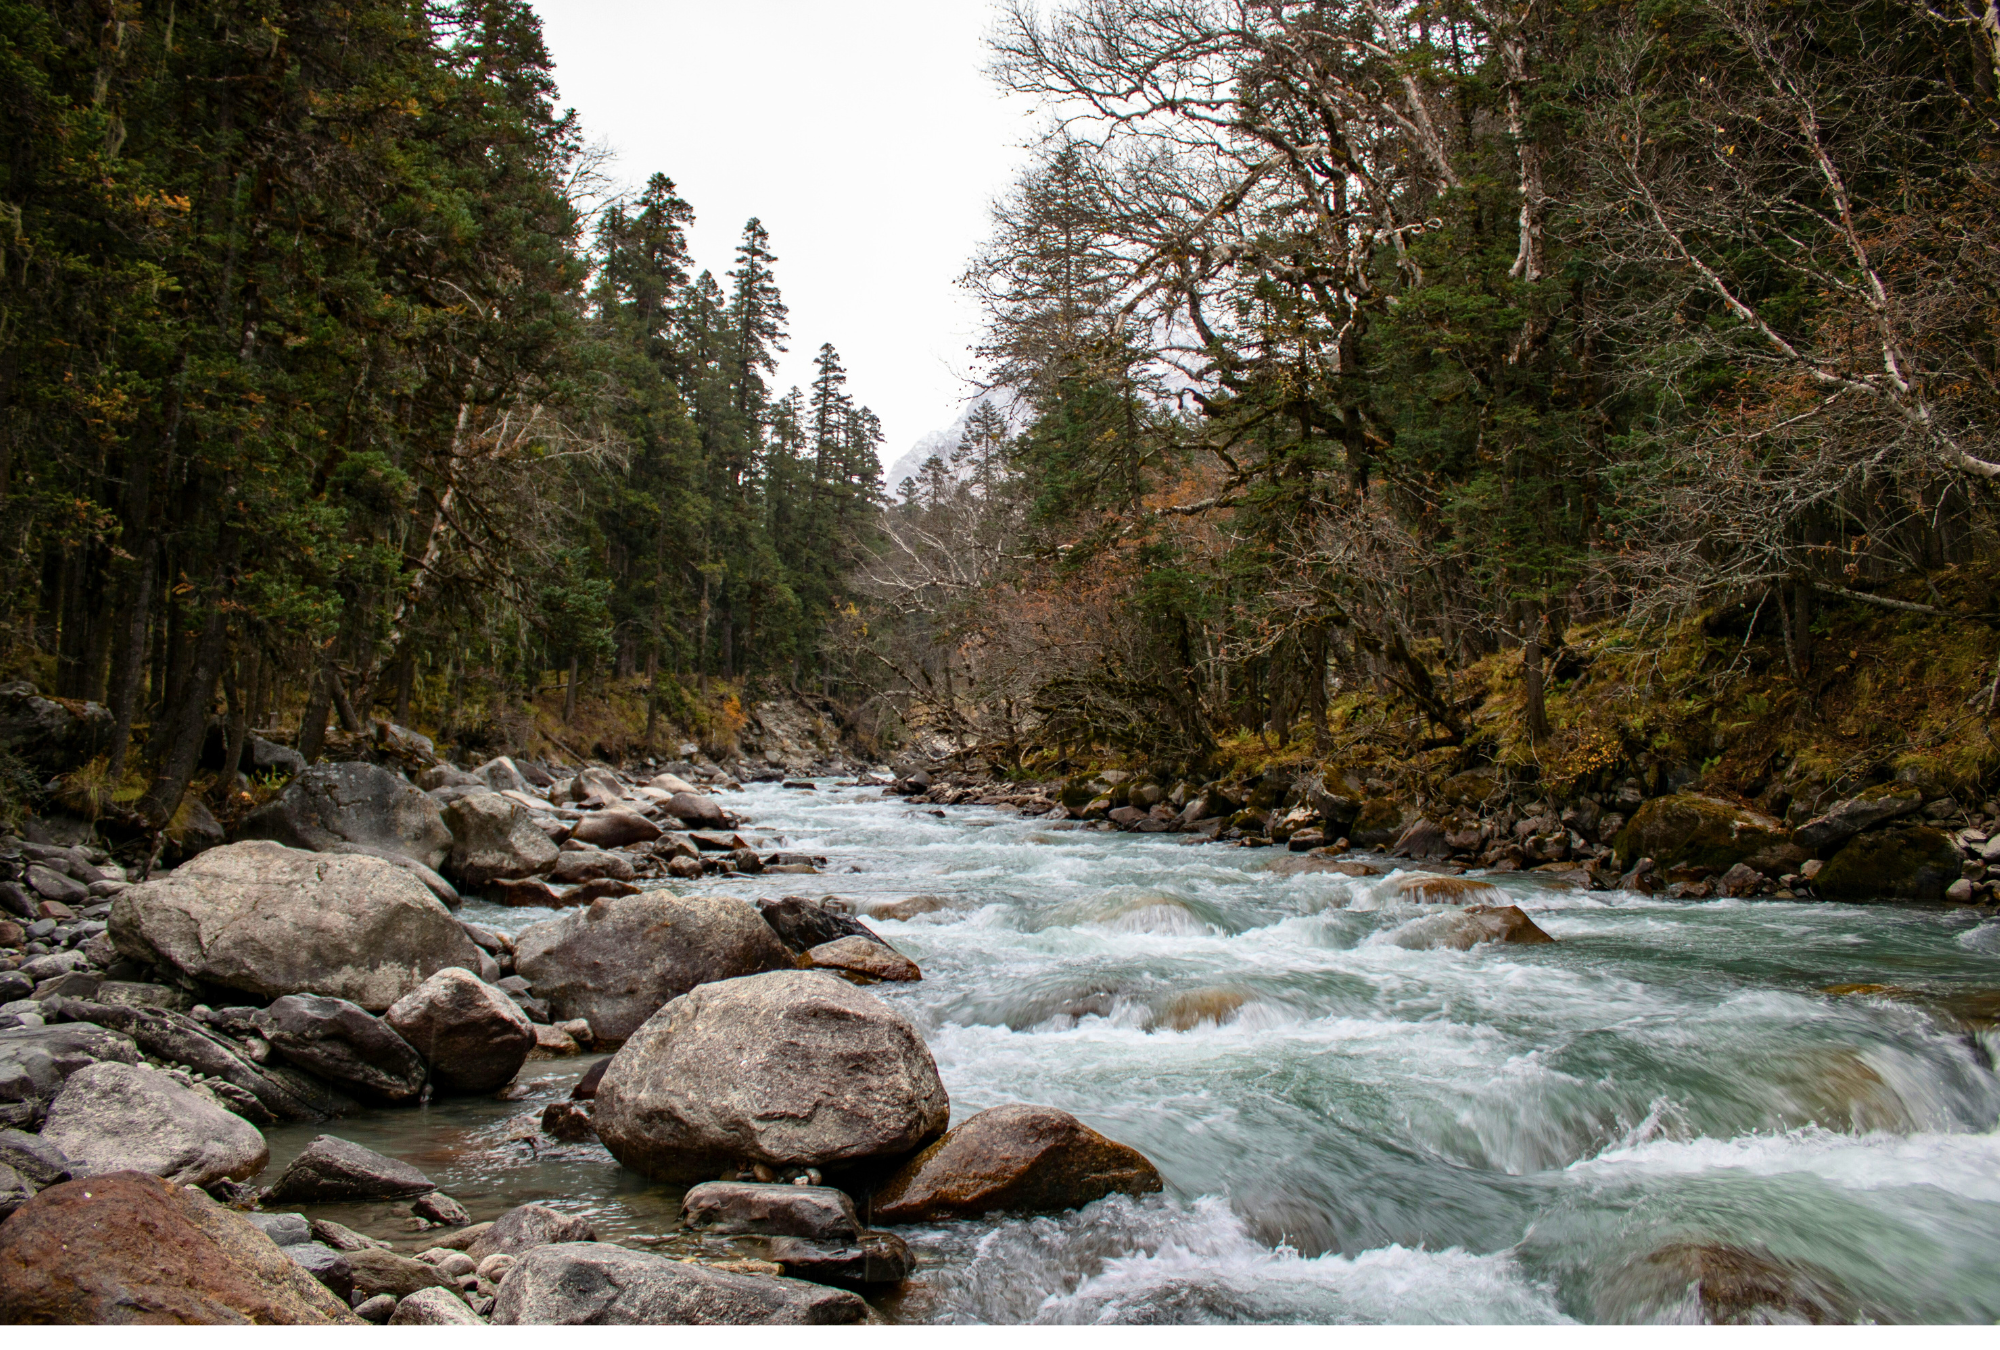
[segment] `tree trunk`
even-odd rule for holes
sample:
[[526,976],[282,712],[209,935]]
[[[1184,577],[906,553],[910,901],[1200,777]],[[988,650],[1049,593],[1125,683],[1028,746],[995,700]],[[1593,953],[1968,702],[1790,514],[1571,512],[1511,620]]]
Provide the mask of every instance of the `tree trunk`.
[[167,729],[159,741],[159,761],[154,782],[136,806],[137,813],[158,829],[164,829],[179,807],[197,765],[207,729],[207,719],[221,665],[227,634],[227,615],[222,603],[223,583],[229,572],[224,544],[225,561],[217,567],[217,592],[198,638],[191,647],[188,673],[181,683],[181,696],[161,720]]
[[648,648],[646,670],[647,692],[647,718],[643,741],[647,754],[652,754],[658,721],[658,673],[657,646]]
[[568,674],[563,705],[562,720],[566,727],[573,721],[576,706],[577,684],[579,669],[579,657],[572,652],[568,665]]
[[1545,701],[1543,657],[1543,630],[1547,616],[1538,616],[1531,626],[1522,652],[1526,723],[1531,742],[1538,743],[1547,738],[1550,733]]
[[231,673],[224,686],[229,716],[226,745],[220,777],[224,793],[229,791],[239,770],[250,723],[250,692],[258,679],[257,649],[254,643],[241,644],[231,665]]
[[316,762],[324,745],[327,719],[331,706],[329,670],[323,664],[311,672],[296,747],[308,765]]
[[127,599],[127,628],[119,650],[110,695],[114,721],[109,770],[110,790],[115,793],[122,779],[130,748],[132,728],[151,643],[151,617],[154,592],[154,566],[158,548],[150,538],[141,543]]

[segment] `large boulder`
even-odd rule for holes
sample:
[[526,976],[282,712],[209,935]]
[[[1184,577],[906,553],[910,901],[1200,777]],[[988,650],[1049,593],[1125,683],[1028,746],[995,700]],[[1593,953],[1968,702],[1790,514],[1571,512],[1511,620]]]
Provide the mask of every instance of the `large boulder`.
[[1700,794],[1684,793],[1652,799],[1641,806],[1617,836],[1614,845],[1618,868],[1626,871],[1640,858],[1651,857],[1663,873],[1678,866],[1702,868],[1718,876],[1740,862],[1772,877],[1794,870],[1808,855],[1792,841],[1781,821],[1750,809]]
[[604,899],[523,931],[516,940],[515,971],[530,982],[536,996],[547,1000],[554,1020],[584,1018],[600,1040],[623,1041],[669,1001],[704,983],[795,966],[792,957],[756,911],[741,900],[713,895],[677,897],[659,891]]
[[0,1322],[102,1325],[159,1324],[355,1324],[345,1305],[244,1218],[221,1207],[200,1192],[134,1170],[61,1183],[43,1191],[0,1227]]
[[608,1244],[591,1242],[548,1245],[529,1251],[508,1271],[500,1286],[490,1320],[496,1325],[812,1325],[860,1323],[868,1318],[867,1304],[854,1293],[789,1279],[720,1270]]
[[113,901],[109,930],[121,953],[145,963],[167,966],[199,979],[269,998],[307,992],[345,999],[378,1013],[441,968],[478,965],[477,950],[445,906],[407,871],[373,857],[306,853],[273,842],[253,841],[211,849],[163,878],[124,890]]
[[714,798],[694,793],[677,791],[672,794],[664,805],[665,812],[681,821],[689,828],[726,828],[729,822],[729,815]]
[[555,1243],[589,1242],[595,1239],[595,1231],[589,1220],[580,1216],[564,1214],[545,1205],[530,1203],[509,1210],[494,1221],[464,1251],[476,1264],[497,1253],[517,1257],[535,1248]]
[[412,1100],[420,1094],[425,1080],[425,1063],[418,1053],[387,1023],[348,1000],[314,995],[289,995],[273,1002],[259,1021],[266,1040],[290,1062],[363,1097],[394,1103]]
[[140,1051],[130,1036],[96,1025],[74,1022],[54,1025],[0,1029],[0,1127],[37,1128],[68,1077],[87,1066],[103,1061],[138,1064]]
[[516,879],[545,873],[557,863],[558,849],[527,809],[496,792],[483,792],[457,798],[445,810],[442,818],[453,836],[447,869],[460,885],[476,887],[497,879]]
[[363,762],[314,765],[292,780],[278,798],[250,815],[239,830],[239,838],[269,840],[307,851],[328,852],[343,843],[403,854],[434,870],[444,862],[453,843],[436,801],[392,770]]
[[576,822],[570,838],[605,849],[616,848],[646,842],[659,838],[663,832],[659,826],[633,811],[611,808],[592,812]]
[[266,1204],[309,1203],[343,1201],[409,1199],[436,1191],[436,1184],[413,1166],[335,1136],[320,1135],[296,1156],[263,1198]]
[[949,1101],[926,1045],[908,1022],[878,999],[834,976],[812,970],[760,974],[699,986],[664,1006],[615,1055],[597,1090],[592,1114],[602,1141],[622,1163],[657,1179],[690,1183],[712,1178],[731,1166],[827,1167],[893,1160],[922,1147],[942,1133],[949,1119]]
[[1807,851],[1822,856],[1859,833],[1920,810],[1923,805],[1923,792],[1915,786],[1905,783],[1888,783],[1867,789],[1853,797],[1836,802],[1824,813],[1801,824],[1794,834],[1794,841]]
[[41,1135],[67,1155],[73,1176],[82,1177],[129,1170],[146,1172],[177,1183],[206,1187],[221,1179],[246,1180],[264,1168],[270,1153],[261,1132],[208,1095],[192,1091],[161,1071],[137,1065],[102,1061],[71,1075],[52,1105]]
[[1044,1106],[1008,1105],[975,1114],[916,1157],[874,1191],[869,1208],[875,1222],[897,1223],[965,1217],[997,1210],[1045,1212],[1075,1208],[1115,1193],[1142,1195],[1162,1189],[1160,1174],[1143,1155],[1090,1129],[1067,1112]]
[[490,1093],[510,1083],[536,1044],[533,1023],[508,995],[463,968],[447,968],[436,973],[389,1008],[383,1020],[430,1064],[432,1081],[446,1090],[467,1093]]
[[1877,901],[1941,901],[1947,888],[1962,875],[1962,860],[1958,849],[1947,834],[1928,826],[1912,825],[1859,833],[1840,848],[1811,881],[1814,891],[1821,899],[1854,903]]

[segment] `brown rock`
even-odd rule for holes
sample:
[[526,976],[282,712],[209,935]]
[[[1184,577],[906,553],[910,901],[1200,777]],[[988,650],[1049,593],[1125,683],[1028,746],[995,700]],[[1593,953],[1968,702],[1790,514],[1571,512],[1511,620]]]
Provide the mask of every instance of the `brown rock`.
[[507,994],[461,968],[446,968],[436,973],[389,1008],[382,1019],[426,1060],[433,1082],[449,1091],[475,1094],[493,1092],[510,1083],[537,1043],[533,1024]]
[[1115,1193],[1141,1195],[1159,1191],[1164,1183],[1152,1165],[1140,1152],[1105,1138],[1067,1113],[1045,1106],[1009,1105],[978,1113],[923,1151],[874,1192],[869,1210],[874,1221],[891,1223],[966,1217],[996,1210],[1046,1212],[1075,1208]]
[[593,812],[578,821],[571,835],[572,839],[606,849],[647,842],[658,838],[663,832],[660,827],[635,812],[614,808]]
[[921,972],[914,962],[888,946],[861,936],[850,935],[814,947],[805,953],[804,964],[830,969],[859,983],[880,981],[909,982],[921,980]]
[[1518,906],[1469,906],[1418,919],[1398,930],[1393,939],[1398,946],[1414,949],[1441,948],[1467,950],[1473,946],[1491,942],[1530,945],[1551,943],[1555,940],[1531,921]]
[[1421,874],[1400,878],[1396,887],[1404,898],[1420,903],[1457,904],[1473,899],[1499,898],[1499,889],[1488,882],[1472,878]]
[[512,907],[534,907],[561,908],[565,903],[565,899],[540,877],[519,880],[499,879],[490,882],[481,888],[482,893],[495,903]]
[[465,1251],[475,1264],[498,1252],[518,1256],[534,1248],[555,1243],[591,1242],[595,1240],[594,1228],[586,1218],[561,1213],[546,1206],[532,1203],[518,1206],[502,1215]]
[[58,1184],[43,1191],[0,1227],[0,1322],[112,1325],[359,1324],[345,1306],[328,1290],[287,1257],[257,1227],[198,1192],[137,1172],[122,1172]]
[[386,1293],[400,1299],[427,1288],[455,1289],[455,1285],[435,1267],[383,1248],[364,1248],[346,1253],[352,1272],[354,1290],[365,1297]]

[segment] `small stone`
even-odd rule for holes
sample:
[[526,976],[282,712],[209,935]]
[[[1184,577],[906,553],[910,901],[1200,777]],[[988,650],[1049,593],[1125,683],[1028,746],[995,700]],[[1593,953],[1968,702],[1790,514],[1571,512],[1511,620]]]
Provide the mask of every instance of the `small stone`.
[[426,1288],[406,1296],[399,1301],[392,1316],[388,1320],[388,1325],[405,1326],[484,1326],[484,1322],[455,1293],[439,1288]]
[[279,1213],[249,1212],[243,1216],[267,1235],[278,1246],[285,1247],[314,1242],[313,1235],[309,1224],[304,1215],[297,1213]]
[[498,1252],[489,1255],[478,1263],[475,1273],[480,1280],[497,1285],[517,1262],[518,1257],[510,1253]]
[[539,1121],[542,1131],[558,1141],[565,1143],[587,1142],[596,1138],[596,1132],[588,1109],[575,1101],[557,1101],[546,1106]]
[[586,1218],[562,1214],[546,1206],[532,1203],[519,1206],[502,1215],[466,1252],[475,1263],[494,1253],[520,1254],[538,1247],[555,1243],[591,1242],[595,1239],[594,1229]]
[[921,972],[914,962],[881,942],[856,935],[844,937],[810,948],[804,958],[811,966],[830,969],[857,982],[891,981],[908,982],[921,980]]
[[378,1325],[388,1323],[397,1306],[398,1300],[392,1295],[385,1293],[366,1298],[353,1308],[355,1315],[364,1321]]
[[463,1206],[453,1198],[441,1192],[434,1191],[418,1198],[413,1205],[413,1213],[437,1224],[456,1227],[469,1224],[469,1216]]
[[279,1243],[281,1251],[342,1300],[350,1300],[353,1292],[353,1268],[347,1257],[341,1252],[319,1243],[308,1241],[294,1244]]
[[1973,900],[1976,887],[1974,881],[1961,877],[1946,888],[1944,897],[1947,902],[1958,904],[1967,904]]
[[412,1198],[436,1190],[436,1185],[415,1168],[354,1143],[328,1135],[320,1135],[295,1158],[266,1194],[266,1201],[307,1202]]
[[861,1229],[852,1200],[842,1191],[829,1187],[731,1182],[709,1182],[690,1188],[683,1200],[682,1217],[686,1227],[722,1234],[766,1234],[841,1241],[853,1238]]
[[788,1236],[773,1238],[768,1246],[771,1260],[782,1266],[787,1276],[833,1286],[899,1284],[914,1270],[916,1262],[906,1242],[899,1236],[883,1232],[864,1232],[851,1242],[840,1244]]

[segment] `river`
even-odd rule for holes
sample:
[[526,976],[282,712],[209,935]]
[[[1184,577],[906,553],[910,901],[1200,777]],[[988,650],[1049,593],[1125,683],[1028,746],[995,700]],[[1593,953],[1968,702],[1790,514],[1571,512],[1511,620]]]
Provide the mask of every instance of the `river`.
[[[742,897],[835,894],[863,908],[921,893],[943,898],[942,910],[873,926],[924,969],[921,984],[873,987],[925,1035],[951,1096],[954,1120],[1007,1101],[1053,1104],[1150,1156],[1168,1183],[1163,1196],[1112,1199],[1067,1215],[904,1228],[924,1267],[882,1310],[893,1319],[946,1322],[1511,1322],[1688,1320],[1695,1312],[1673,1251],[1726,1245],[1787,1268],[1797,1308],[1883,1321],[1991,1322],[2000,1317],[2000,1036],[1969,1033],[1919,1000],[1827,988],[1879,984],[1946,998],[2000,987],[2000,923],[1965,910],[1761,901],[1685,902],[1566,890],[1534,875],[1493,878],[1556,942],[1453,950],[1409,946],[1427,914],[1386,877],[1271,876],[1272,852],[1064,827],[985,808],[922,809],[824,779],[814,793],[759,785],[729,799],[752,839],[830,858],[822,876],[737,877],[693,884]],[[679,1251],[694,1240],[672,1232],[678,1194],[624,1171],[597,1145],[556,1146],[534,1135],[534,1116],[583,1069],[577,1060],[531,1062],[518,1101],[443,1101],[421,1110],[367,1112],[331,1128],[419,1165],[481,1220],[530,1198],[591,1215],[602,1237]],[[329,1215],[415,1248],[388,1209],[355,1206]],[[465,917],[512,932],[551,913],[470,904]],[[316,1130],[273,1130],[273,1176]]]

